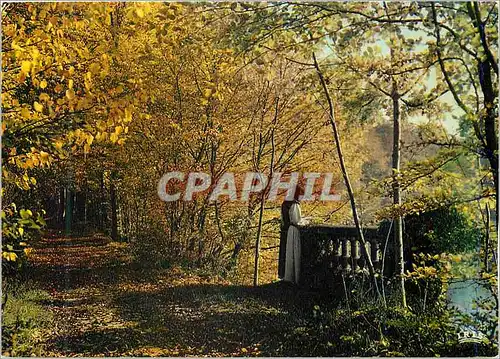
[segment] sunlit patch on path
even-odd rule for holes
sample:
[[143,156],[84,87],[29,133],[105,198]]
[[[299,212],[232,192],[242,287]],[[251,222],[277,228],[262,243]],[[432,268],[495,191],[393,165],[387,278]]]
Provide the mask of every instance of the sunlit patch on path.
[[303,294],[290,287],[274,284],[256,288],[230,285],[227,281],[209,279],[186,273],[177,268],[159,271],[145,268],[136,263],[126,253],[126,245],[109,242],[105,237],[59,238],[47,238],[39,245],[33,258],[33,279],[51,294],[52,299],[43,304],[55,314],[55,326],[47,333],[46,356],[195,356],[242,356],[287,354],[280,352],[287,334],[296,326],[299,316],[292,314],[296,310],[303,310],[305,303]]

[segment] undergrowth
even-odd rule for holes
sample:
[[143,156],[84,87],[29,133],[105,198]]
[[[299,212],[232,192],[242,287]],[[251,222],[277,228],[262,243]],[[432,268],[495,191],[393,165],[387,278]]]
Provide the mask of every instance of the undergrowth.
[[2,294],[2,354],[5,356],[42,356],[44,346],[40,345],[44,331],[52,322],[52,314],[42,307],[43,301],[50,299],[50,295],[46,292],[38,289],[30,284],[11,283],[11,285],[5,287]]

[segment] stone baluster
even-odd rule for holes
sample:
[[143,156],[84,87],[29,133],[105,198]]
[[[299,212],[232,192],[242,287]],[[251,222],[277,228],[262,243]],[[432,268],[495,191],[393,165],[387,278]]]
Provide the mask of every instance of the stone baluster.
[[343,238],[341,239],[342,243],[342,256],[341,260],[342,268],[343,270],[347,270],[349,266],[348,244],[348,242],[349,242],[347,238]]
[[334,267],[333,258],[333,249],[334,245],[333,241],[329,239],[329,240],[326,241],[326,246],[325,244],[326,249],[325,256],[325,260],[327,268],[331,269]]
[[367,253],[370,253],[371,247],[371,245],[369,241],[366,241],[366,245],[369,247],[365,252],[365,248],[360,244],[359,243],[360,251],[360,258],[358,261],[359,267],[363,269],[364,267],[365,269],[367,258]]
[[350,257],[351,270],[354,271],[357,269],[358,263],[358,258],[359,260],[358,253],[358,242],[356,238],[352,238],[350,241],[351,245],[351,259]]
[[377,240],[378,239],[373,239],[370,241],[371,253],[371,258],[373,265],[375,269],[380,269],[380,264],[378,252],[379,250],[379,244]]
[[338,267],[340,263],[341,253],[341,248],[340,241],[338,238],[334,238],[333,241],[334,248],[333,249],[333,262],[334,268],[337,268]]

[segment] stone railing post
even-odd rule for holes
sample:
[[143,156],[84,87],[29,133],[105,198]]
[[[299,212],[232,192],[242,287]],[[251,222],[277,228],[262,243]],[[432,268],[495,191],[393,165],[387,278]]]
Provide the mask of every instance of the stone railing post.
[[347,270],[349,266],[348,244],[348,240],[347,238],[343,238],[341,239],[342,245],[342,258],[341,260],[342,264],[342,268],[343,270]]
[[338,269],[337,268],[341,263],[340,259],[341,257],[341,248],[340,241],[338,238],[334,238],[333,240],[334,244],[333,253],[333,261],[334,269]]
[[371,253],[371,258],[373,265],[375,269],[380,269],[380,263],[378,254],[379,248],[379,244],[376,238],[375,238],[370,241]]
[[351,267],[351,271],[355,272],[358,266],[358,242],[357,238],[353,238],[350,240],[351,246],[351,256],[350,261]]

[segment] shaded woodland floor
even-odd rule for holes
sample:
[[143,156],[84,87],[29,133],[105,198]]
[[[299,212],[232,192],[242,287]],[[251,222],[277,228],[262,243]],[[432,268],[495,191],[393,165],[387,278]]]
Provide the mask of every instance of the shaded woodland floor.
[[322,301],[318,294],[305,292],[283,283],[277,283],[254,287],[236,286],[223,281],[186,273],[178,269],[155,270],[134,262],[126,253],[126,245],[110,242],[104,237],[59,238],[55,236],[44,239],[38,247],[32,260],[31,278],[37,285],[50,293],[51,299],[42,303],[54,316],[54,326],[48,329],[42,343],[44,356],[277,356],[297,355],[291,343],[293,331],[300,327],[304,317],[311,314],[313,306]]

